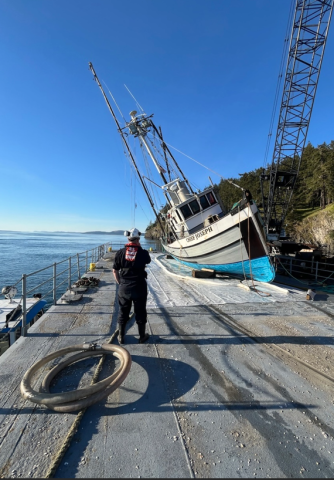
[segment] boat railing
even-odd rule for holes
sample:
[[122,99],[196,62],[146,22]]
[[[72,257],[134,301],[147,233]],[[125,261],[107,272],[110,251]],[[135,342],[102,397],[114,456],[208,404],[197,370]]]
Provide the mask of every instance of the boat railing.
[[[9,340],[11,345],[19,335],[26,336],[28,326],[33,324],[38,318],[39,311],[45,312],[52,304],[56,305],[58,300],[66,291],[72,287],[74,282],[82,277],[82,275],[90,270],[90,263],[94,264],[104,256],[109,250],[113,251],[113,244],[109,242],[93,248],[73,255],[61,261],[52,263],[52,264],[28,274],[23,274],[21,278],[10,287],[16,287],[19,300],[11,299],[10,301],[13,305],[13,309],[10,315],[7,315],[6,326],[1,330],[2,334],[1,341]],[[34,303],[28,300],[37,299]]]
[[286,275],[297,278],[299,280],[305,279],[307,282],[311,281],[318,284],[322,284],[326,283],[334,286],[334,263],[332,263],[331,259],[326,259],[325,261],[321,261],[317,258],[313,258],[309,260],[304,258],[287,255],[279,255],[274,255],[274,260],[276,272],[278,274]]

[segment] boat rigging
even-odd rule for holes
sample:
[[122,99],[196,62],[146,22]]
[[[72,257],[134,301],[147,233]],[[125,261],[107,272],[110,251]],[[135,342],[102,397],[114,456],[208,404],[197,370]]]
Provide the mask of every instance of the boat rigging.
[[[165,251],[182,263],[194,269],[211,269],[219,273],[228,273],[266,282],[274,280],[275,273],[268,251],[261,217],[249,191],[243,191],[243,199],[228,213],[213,185],[199,192],[194,192],[187,177],[172,154],[163,138],[161,128],[157,128],[152,119],[153,115],[139,114],[134,110],[130,112],[130,120],[121,128],[91,63],[89,67],[102,93],[136,171],[163,233],[161,239]],[[169,209],[163,219],[157,213],[145,182],[146,177],[139,170],[127,140],[128,134],[137,139],[152,161],[162,181],[162,187]],[[159,158],[151,141],[151,137],[159,140]]]

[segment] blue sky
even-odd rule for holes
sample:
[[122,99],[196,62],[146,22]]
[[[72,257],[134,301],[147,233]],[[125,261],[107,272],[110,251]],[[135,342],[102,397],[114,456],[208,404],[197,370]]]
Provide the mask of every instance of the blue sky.
[[[88,68],[91,61],[107,93],[109,87],[126,118],[135,105],[124,84],[128,87],[147,114],[154,113],[155,124],[161,125],[165,141],[228,179],[263,165],[291,0],[171,0],[167,1],[149,0],[119,2],[115,0],[29,0],[0,0],[1,75],[0,80],[1,130],[0,153],[0,229],[19,230],[80,231],[128,229],[135,226],[143,231],[154,217],[148,203],[126,160],[120,138],[103,98]],[[334,139],[333,122],[334,32],[330,30],[307,140],[316,146]],[[174,152],[182,168],[196,186],[203,188],[209,184],[208,175],[217,183],[220,179],[185,157]],[[272,140],[268,159],[270,162],[274,145]]]

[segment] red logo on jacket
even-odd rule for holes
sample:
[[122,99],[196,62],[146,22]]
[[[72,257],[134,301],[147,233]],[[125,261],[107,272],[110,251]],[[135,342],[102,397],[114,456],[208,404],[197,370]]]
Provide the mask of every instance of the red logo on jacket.
[[130,242],[130,243],[125,245],[126,249],[125,255],[125,259],[128,261],[134,261],[136,257],[136,256],[139,246]]

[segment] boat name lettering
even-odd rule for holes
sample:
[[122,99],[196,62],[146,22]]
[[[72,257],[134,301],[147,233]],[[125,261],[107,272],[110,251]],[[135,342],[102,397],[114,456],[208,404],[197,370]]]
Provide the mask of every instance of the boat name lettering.
[[191,236],[186,238],[187,242],[193,241],[195,238],[194,234],[193,236],[192,234]]
[[213,230],[211,226],[210,226],[205,229],[193,235],[192,235],[186,239],[188,243],[189,242],[192,241],[196,238],[197,239],[206,234],[209,232],[212,232]]
[[196,238],[197,239],[202,236],[209,232],[213,231],[212,227],[210,226],[205,229],[195,234]]

